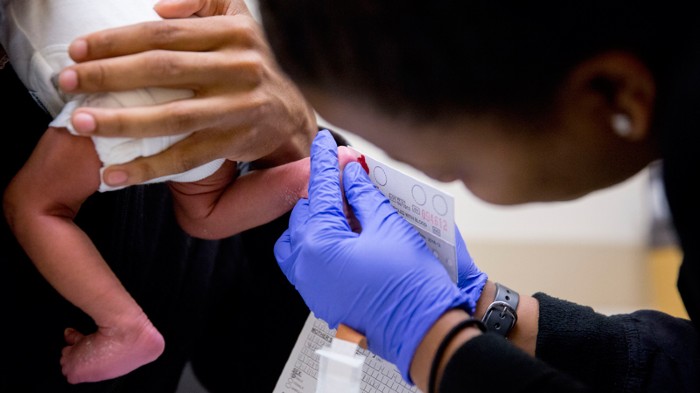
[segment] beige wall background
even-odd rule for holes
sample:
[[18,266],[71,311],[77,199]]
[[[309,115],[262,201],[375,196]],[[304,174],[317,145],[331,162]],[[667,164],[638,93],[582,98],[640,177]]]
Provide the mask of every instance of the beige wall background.
[[374,145],[350,132],[337,128],[319,117],[319,124],[328,126],[345,136],[356,149],[452,194],[455,198],[456,221],[472,256],[482,270],[488,273],[491,279],[501,282],[525,294],[540,292],[589,306],[604,314],[624,313],[640,309],[655,309],[679,316],[686,316],[675,286],[678,268],[681,255],[673,244],[654,244],[651,240],[655,214],[660,200],[649,170],[645,170],[626,182],[610,189],[597,192],[576,201],[550,204],[537,204],[515,207],[497,207],[480,202],[459,183],[443,183],[435,181],[409,166],[391,159]]

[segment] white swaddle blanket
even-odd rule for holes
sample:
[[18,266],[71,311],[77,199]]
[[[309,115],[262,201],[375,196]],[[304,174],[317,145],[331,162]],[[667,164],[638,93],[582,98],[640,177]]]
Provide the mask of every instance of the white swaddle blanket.
[[[161,19],[153,9],[154,0],[0,0],[0,43],[5,48],[11,63],[17,74],[34,97],[55,119],[49,124],[56,127],[66,127],[75,134],[70,122],[70,116],[79,106],[113,107],[146,106],[191,97],[193,91],[180,89],[148,88],[122,92],[65,96],[58,90],[53,81],[55,75],[65,67],[73,63],[67,52],[68,45],[76,38],[94,31],[152,20]],[[104,167],[130,161],[138,157],[156,154],[188,136],[188,133],[179,135],[147,138],[116,138],[92,137],[95,147]],[[220,159],[182,173],[158,178],[146,182],[151,183],[171,180],[185,182],[195,181],[210,175],[220,167],[224,160]],[[102,180],[99,191],[107,191],[121,188],[109,187]]]

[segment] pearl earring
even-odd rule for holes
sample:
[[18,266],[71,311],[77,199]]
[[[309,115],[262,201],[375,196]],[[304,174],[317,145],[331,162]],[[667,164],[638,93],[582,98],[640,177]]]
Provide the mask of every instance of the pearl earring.
[[615,133],[619,136],[625,138],[631,134],[632,130],[632,122],[630,118],[627,114],[621,113],[614,113],[611,118],[611,125]]

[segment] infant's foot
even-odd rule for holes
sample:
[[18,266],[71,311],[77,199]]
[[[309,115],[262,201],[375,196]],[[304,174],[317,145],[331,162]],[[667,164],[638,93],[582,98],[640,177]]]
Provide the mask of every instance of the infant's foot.
[[99,328],[97,332],[86,336],[71,328],[66,329],[64,336],[68,346],[63,348],[61,360],[62,371],[69,383],[94,382],[113,378],[124,375],[143,365],[152,362],[162,354],[165,344],[162,336],[146,317],[145,320],[127,328],[112,327],[108,328]]

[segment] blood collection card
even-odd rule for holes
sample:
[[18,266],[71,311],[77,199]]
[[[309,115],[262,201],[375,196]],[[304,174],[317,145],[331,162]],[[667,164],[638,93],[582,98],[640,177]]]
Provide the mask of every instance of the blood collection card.
[[[456,283],[457,271],[455,239],[454,200],[452,196],[438,189],[373,158],[363,155],[360,160],[375,185],[390,201],[392,205],[405,219],[415,227]],[[302,330],[273,392],[274,393],[315,393],[319,364],[317,349],[330,345],[336,331],[330,328],[323,320],[316,318],[311,312]],[[420,392],[417,388],[406,383],[394,365],[365,349],[359,348],[357,353],[366,357],[363,369],[361,389],[363,393],[413,393]]]
[[386,164],[362,154],[361,158],[366,164],[365,168],[374,184],[390,201],[393,207],[410,223],[414,226],[426,241],[428,245],[449,273],[454,282],[457,282],[457,272],[455,240],[454,198],[450,195]]

